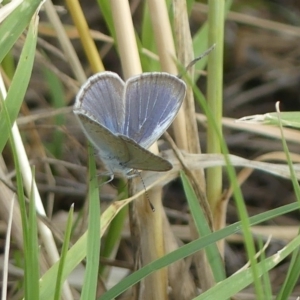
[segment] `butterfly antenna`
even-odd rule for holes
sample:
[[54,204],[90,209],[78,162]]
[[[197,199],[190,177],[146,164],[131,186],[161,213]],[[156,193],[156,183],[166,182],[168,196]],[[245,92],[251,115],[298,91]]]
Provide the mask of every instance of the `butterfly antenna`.
[[138,174],[140,178],[144,188],[146,197],[152,211],[153,212],[155,212],[155,208],[151,202],[149,196],[149,195],[146,188],[144,181],[139,171]]
[[189,70],[193,65],[204,57],[206,56],[215,48],[216,44],[214,44],[203,53],[199,56],[192,60],[185,68],[185,69],[184,73],[180,74],[176,77],[181,78],[182,78],[184,74],[188,72]]

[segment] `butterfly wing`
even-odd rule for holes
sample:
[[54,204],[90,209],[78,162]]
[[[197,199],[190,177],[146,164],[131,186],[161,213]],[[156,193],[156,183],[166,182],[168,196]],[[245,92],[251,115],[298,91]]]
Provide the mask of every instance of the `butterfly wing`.
[[123,140],[126,145],[127,149],[127,153],[129,154],[128,161],[124,165],[126,168],[133,169],[153,171],[167,171],[172,169],[172,164],[168,161],[154,154],[142,147],[134,141],[127,137],[122,135],[118,137]]
[[86,135],[95,148],[98,150],[100,157],[102,161],[111,173],[118,172],[126,174],[129,170],[122,166],[126,164],[126,162],[130,160],[130,157],[126,143],[121,139],[108,130],[100,124],[95,120],[94,116],[82,110],[83,111],[75,111],[75,112]]
[[172,164],[166,160],[152,153],[139,145],[128,137],[120,135],[115,135],[97,122],[92,115],[90,115],[86,112],[80,112],[75,112],[86,135],[90,141],[99,152],[101,160],[109,171],[113,173],[122,173],[125,175],[132,169],[156,171],[167,171],[172,169]]
[[117,74],[110,72],[102,72],[94,75],[84,84],[77,95],[74,107],[74,112],[82,110],[93,116],[94,119],[100,124],[110,130],[114,134],[122,133],[125,116],[125,105],[123,96],[125,83],[122,80]]
[[175,76],[165,73],[154,73],[145,73],[131,78],[126,82],[125,89],[125,121],[122,134],[130,138],[143,147],[148,148],[156,141],[171,124],[179,110],[185,96],[186,86],[184,82]]
[[73,111],[79,119],[82,127],[88,138],[98,151],[103,162],[112,173],[121,172],[126,175],[132,169],[163,171],[171,170],[172,166],[168,161],[152,153],[145,149],[158,139],[171,123],[175,117],[182,103],[186,88],[184,82],[176,77],[166,73],[146,73],[129,79],[125,84],[117,74],[109,72],[95,74],[83,86],[77,96]]

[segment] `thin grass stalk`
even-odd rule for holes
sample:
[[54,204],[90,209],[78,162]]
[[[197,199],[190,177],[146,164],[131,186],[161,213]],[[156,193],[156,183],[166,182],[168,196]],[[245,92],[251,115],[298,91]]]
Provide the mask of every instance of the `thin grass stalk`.
[[[186,0],[173,0],[174,14],[174,30],[176,38],[177,51],[178,55],[178,59],[181,65],[186,66],[194,59],[193,46],[189,23],[188,15],[187,11]],[[189,86],[187,86],[186,98],[183,104],[183,109],[187,120],[186,125],[187,147],[186,151],[193,153],[201,153],[201,147],[199,139],[197,123],[196,117],[195,104],[193,92],[192,88]],[[200,171],[194,173],[200,188],[204,194],[206,189],[205,183],[205,179],[203,170],[198,170]],[[192,78],[194,77],[194,68],[190,68],[188,71],[189,76]]]
[[89,157],[89,190],[88,194],[89,204],[87,240],[86,259],[86,267],[84,277],[84,282],[82,290],[80,299],[84,300],[87,299],[95,299],[96,297],[98,280],[100,253],[101,239],[97,238],[100,236],[100,228],[101,224],[100,219],[100,204],[98,182],[96,172],[96,167],[94,155],[94,150],[93,146],[89,143],[89,149],[88,153]]
[[[104,71],[104,67],[100,56],[94,41],[91,36],[88,26],[78,1],[74,0],[66,0],[72,17],[75,25],[79,33],[80,38],[83,45],[83,48],[89,61],[91,68],[94,73]],[[102,247],[101,255],[102,257],[113,258],[115,257],[118,247],[120,239],[120,233],[124,225],[124,221],[127,214],[126,210],[122,210],[112,221],[109,227],[107,234],[108,237]],[[109,274],[110,269],[106,266],[100,264],[99,269],[99,273],[103,279]],[[124,185],[123,181],[121,184]]]
[[[31,192],[32,178],[32,174],[30,166],[20,133],[15,122],[12,128],[12,136],[18,152],[18,159],[21,167],[22,175],[24,182],[24,186],[28,196]],[[54,264],[59,258],[59,257],[55,242],[53,238],[52,233],[48,227],[42,222],[38,222],[39,230],[48,255],[50,261]],[[38,18],[37,14],[33,17],[29,32],[30,38],[30,47],[35,47],[36,43],[36,37],[38,22]],[[45,211],[35,182],[34,180],[33,185],[33,189],[34,197],[36,201],[36,209],[40,214],[45,215]],[[64,291],[67,298],[65,299],[72,299],[71,293],[67,285],[65,285]],[[5,99],[7,95],[3,95]],[[32,52],[36,49],[31,49]],[[18,67],[16,73],[18,73]]]
[[[178,74],[176,66],[176,51],[170,22],[165,1],[153,0],[149,0],[148,3],[154,31],[154,35],[163,72],[164,71],[174,74]],[[174,299],[181,299],[190,298],[194,292],[193,283],[191,277],[186,274],[187,267],[184,261],[179,261],[169,267],[169,282],[173,293]],[[181,149],[188,149],[189,147],[187,127],[187,122],[189,122],[186,117],[184,108],[181,108],[175,120],[172,125],[177,146]],[[185,55],[186,49],[184,48],[182,36],[188,32],[181,33],[188,27],[185,24],[187,16],[185,16],[185,19],[175,25],[176,38],[178,33],[179,33],[178,43],[181,43],[181,56],[190,57]],[[175,11],[175,22],[181,18],[177,16],[182,14],[182,10],[186,9],[184,4],[173,3],[179,6],[177,8],[178,15]],[[166,243],[167,253],[179,247],[175,243]],[[178,277],[181,280],[183,285],[190,288],[186,289],[180,289],[178,286]],[[173,234],[170,232],[165,234],[167,239],[173,239],[168,236]],[[180,25],[184,28],[179,29]],[[191,56],[191,50],[188,50]],[[192,120],[194,117],[189,116]],[[192,95],[190,91],[188,95]],[[165,224],[165,232],[167,227]]]
[[78,0],[66,0],[66,4],[77,29],[85,52],[91,67],[94,73],[101,72],[99,71],[104,71],[104,67],[99,55],[97,48],[94,41],[91,36],[88,25],[85,18],[79,3]]
[[[135,202],[131,208],[131,222],[133,219],[135,227],[132,232],[136,234],[135,238],[140,242],[141,252],[142,264],[146,264],[152,260],[164,255],[163,239],[162,214],[161,189],[157,188],[147,193],[156,211],[154,214],[151,210],[147,199],[143,197]],[[123,72],[126,79],[142,72],[140,60],[129,5],[127,1],[121,0],[112,0],[111,5],[112,12],[116,33],[117,41]],[[166,270],[164,269],[153,274],[145,279],[143,291],[143,299],[166,299],[167,285],[167,281]],[[136,180],[131,180],[129,187],[129,195],[136,193]],[[157,145],[153,145],[150,149],[156,153],[158,152]],[[139,292],[136,288],[134,298],[139,298]]]
[[[1,189],[0,198],[0,204],[1,208],[0,212],[0,216],[7,224],[9,220],[8,217],[10,213],[10,206],[7,199],[11,199],[14,197],[14,193],[6,184],[8,184],[13,187],[12,181],[6,178],[8,171],[2,156],[0,156],[0,177],[6,179],[6,183],[0,182],[0,191]],[[17,201],[15,201],[13,212],[14,216],[12,226],[12,236],[18,247],[21,251],[23,248],[23,237],[21,217],[20,209],[19,205]],[[2,94],[6,93],[6,91],[2,77],[0,75],[0,97],[2,97]]]
[[138,74],[142,73],[141,63],[140,62],[138,50],[135,37],[135,33],[133,24],[131,16],[130,7],[128,1],[116,0],[111,0],[111,9],[113,17],[116,34],[118,49],[120,57],[123,74],[126,80],[131,77]]
[[29,285],[27,287],[29,295],[29,299],[39,299],[39,281],[40,275],[39,252],[38,229],[37,223],[38,223],[33,187],[35,183],[35,169],[33,166],[32,170],[31,189],[29,196],[28,219],[28,236],[27,245],[28,247],[26,252],[27,256],[26,258],[28,265],[27,264],[28,270],[27,268],[28,276],[28,281]]
[[[101,248],[101,257],[106,258],[114,259],[116,257],[119,247],[121,239],[121,234],[122,234],[125,222],[128,216],[128,210],[126,206],[125,208],[120,211],[111,222],[107,231],[106,237],[107,235],[107,237],[103,243],[104,244]],[[99,273],[102,279],[104,279],[108,277],[110,271],[109,267],[103,264],[100,264],[99,271]],[[121,181],[121,184],[124,185],[124,181]]]
[[[173,0],[174,5],[174,21],[175,33],[177,43],[178,57],[180,62],[183,66],[187,66],[194,58],[193,45],[189,25],[186,2],[185,0]],[[195,114],[195,105],[192,87],[188,86],[187,91],[187,95],[183,105],[183,107],[186,117],[186,125],[187,147],[186,151],[193,153],[201,153],[201,151],[197,125]],[[198,276],[202,289],[206,290],[215,284],[211,269],[209,265],[205,251],[200,251],[194,255],[194,260]],[[205,207],[208,207],[207,203],[202,203],[202,201],[207,202],[206,195],[206,186],[203,168],[186,174],[192,176],[189,181],[194,182],[194,188],[198,195],[202,195],[204,196],[199,198],[200,204]],[[190,224],[192,236],[195,239],[199,237],[193,221],[191,218]],[[194,68],[191,68],[188,72],[190,77],[194,78]],[[210,218],[211,214],[209,212],[207,222],[211,224]]]
[[[163,71],[172,74],[177,75],[178,71],[176,67],[176,53],[174,40],[173,38],[171,26],[166,5],[166,1],[158,0],[148,0],[147,3],[148,3],[151,20],[153,29],[160,62]],[[176,143],[180,149],[187,149],[186,124],[186,119],[185,114],[182,107],[172,125],[176,142]]]
[[[222,132],[222,123],[223,79],[223,58],[224,36],[224,1],[212,0],[208,1],[209,6],[208,23],[209,27],[208,34],[209,45],[216,44],[215,50],[211,52],[208,59],[207,99],[208,107],[213,113],[219,132]],[[226,207],[219,206],[222,202],[221,196],[222,194],[222,167],[215,167],[207,170],[207,196],[212,212],[215,230],[225,227]],[[207,139],[207,153],[221,153],[220,141],[214,127],[208,118]],[[220,245],[222,254],[224,250],[222,245]],[[222,207],[223,209],[219,211]]]
[[8,274],[9,254],[11,236],[11,233],[13,217],[13,211],[15,203],[15,196],[13,196],[10,206],[10,210],[7,224],[6,237],[5,244],[5,248],[3,262],[3,267],[2,284],[2,288],[1,299],[6,300],[8,283]]
[[[176,38],[175,40],[177,52],[178,61],[183,67],[188,65],[194,58],[193,43],[190,30],[188,15],[187,9],[186,0],[173,0],[174,22],[174,34]],[[198,132],[197,123],[195,116],[195,104],[194,99],[193,92],[191,87],[187,86],[186,98],[183,104],[183,109],[187,120],[186,123],[187,147],[185,150],[194,153],[201,153],[201,148],[199,140]],[[205,180],[203,171],[201,171],[199,180],[203,190],[205,189]],[[191,78],[194,78],[194,67],[191,67],[187,72]]]
[[61,296],[61,290],[63,281],[62,280],[63,269],[64,269],[66,257],[70,242],[70,240],[72,232],[73,219],[74,209],[74,204],[72,204],[69,211],[68,216],[64,239],[61,252],[61,258],[59,262],[59,265],[57,273],[55,291],[53,299],[55,300],[59,300]]
[[[156,210],[153,212],[146,197],[142,199],[137,199],[135,206],[138,219],[140,235],[140,248],[141,252],[142,266],[146,265],[159,258],[164,256],[166,252],[165,249],[165,244],[163,232],[164,228],[163,224],[164,210],[162,204],[162,189],[157,187],[148,191],[148,195],[152,205]],[[140,294],[141,299],[149,300],[160,299],[168,299],[167,291],[168,289],[168,274],[166,268],[163,268],[144,279],[144,286],[141,295]]]
[[[212,243],[216,243],[218,240],[223,239],[233,234],[241,231],[243,225],[241,221],[239,221],[224,228],[217,232],[203,237],[189,243],[169,254],[165,257],[159,259],[152,263],[129,275],[100,297],[101,300],[109,300],[113,299],[132,286],[144,277],[163,267],[168,266],[172,263],[181,259],[189,256]],[[224,299],[223,291],[232,294],[227,297],[233,296],[232,289],[235,289],[234,294],[253,282],[251,271],[247,270],[243,270],[230,277],[235,277],[233,281],[229,278],[221,282],[208,291],[200,295],[197,299]],[[299,209],[299,203],[293,203],[254,216],[249,218],[250,225],[254,225],[265,222],[274,218]],[[267,259],[270,263],[269,267],[275,267],[283,257],[282,253],[278,252],[275,256]],[[219,290],[222,285],[222,291],[218,297],[202,297],[202,295],[210,294],[212,290]],[[285,250],[284,258],[292,251],[285,248]],[[244,279],[241,273],[246,273],[248,273],[247,278]],[[182,289],[187,287],[180,282],[180,286]],[[293,248],[300,242],[293,242]],[[237,281],[242,282],[243,286],[240,284],[236,285]],[[233,282],[230,287],[230,281]],[[290,244],[288,248],[292,248]]]
[[[19,205],[22,217],[21,219],[22,223],[23,236],[24,250],[23,248],[24,256],[24,290],[25,298],[31,299],[32,298],[38,298],[39,291],[38,282],[39,278],[38,253],[37,231],[36,226],[36,210],[31,191],[33,191],[34,179],[34,175],[32,175],[29,200],[29,217],[27,214],[25,202],[24,188],[29,188],[24,186],[22,176],[25,176],[20,167],[21,167],[13,133],[13,127],[17,128],[15,122],[12,126],[6,105],[8,98],[5,103],[3,101],[2,106],[7,122],[6,122],[9,129],[9,138],[15,165]],[[5,95],[6,92],[4,88],[1,92]],[[32,26],[28,32],[32,33]],[[30,38],[30,42],[29,43],[33,41]]]
[[[35,150],[36,148],[36,156],[37,156],[42,160],[47,158],[47,155],[43,145],[39,134],[34,122],[29,122],[29,126],[32,128],[28,133],[29,136],[30,134],[30,139],[32,140],[32,144],[36,145]],[[44,168],[48,183],[49,186],[55,186],[56,182],[49,164],[45,162],[44,167]],[[47,196],[47,208],[46,210],[48,218],[51,218],[55,194],[50,192]],[[25,101],[22,105],[21,110],[24,116],[30,116],[30,111]]]
[[54,6],[51,0],[47,0],[44,4],[45,11],[49,20],[56,32],[59,41],[66,57],[68,59],[69,65],[78,81],[82,84],[86,81],[86,76],[82,67],[75,51],[65,31],[64,26],[58,16]]
[[254,242],[250,230],[250,225],[248,216],[244,201],[240,187],[237,181],[235,171],[230,161],[228,149],[226,145],[222,140],[222,135],[218,129],[218,125],[215,123],[213,115],[210,109],[208,109],[208,106],[197,89],[194,89],[195,94],[200,102],[203,109],[207,115],[208,119],[210,119],[215,130],[218,136],[226,164],[228,176],[232,185],[234,193],[234,197],[235,201],[238,211],[242,226],[243,233],[245,238],[245,243],[249,260],[251,265],[251,271],[253,275],[255,288],[256,290],[258,299],[262,299],[263,292],[260,280],[258,273],[257,265],[257,261],[255,255],[255,251]]
[[[289,297],[292,292],[299,278],[299,267],[300,261],[299,248],[293,252],[291,263],[289,267],[288,272],[283,285],[276,299],[284,299],[279,296]],[[280,115],[281,115],[279,107],[279,101],[276,104],[276,110],[282,141],[283,148],[285,152],[286,158],[287,160],[293,186],[297,200],[298,204],[300,203],[300,188],[299,184],[293,164],[291,155],[289,152],[288,146],[284,136],[282,120]]]
[[[165,3],[156,1],[149,1],[150,12],[152,12],[154,26],[156,26],[154,32],[156,35],[157,45],[160,58],[164,59],[170,55],[170,53],[175,53],[175,49],[172,35],[170,29],[169,31],[170,25],[166,20],[168,20],[168,16],[166,12]],[[183,122],[180,116],[176,118],[180,120],[180,132],[175,127],[175,138],[179,148],[188,150],[190,147],[196,152],[200,151],[199,144],[191,142],[191,146],[187,137],[190,136],[190,140],[195,140],[195,137],[198,136],[196,122],[192,123],[195,118],[194,112],[194,104],[190,102],[194,100],[190,97],[189,108],[189,119],[191,123],[188,125],[185,117]],[[178,39],[177,43],[184,43],[185,40],[181,41],[180,37],[190,36],[187,24],[187,16],[185,16],[185,20],[180,21],[175,31]],[[199,261],[197,265],[201,266],[201,270],[198,274],[205,274],[205,279],[212,278],[211,272],[204,254],[200,254]],[[175,10],[175,21],[182,19],[182,12],[186,13],[186,6],[179,2],[175,2],[173,6],[178,5]],[[203,172],[199,171],[198,175],[199,187],[202,185],[202,189],[205,186],[205,182],[203,178]],[[165,67],[170,72],[172,72],[174,65],[165,63]],[[211,286],[214,281],[212,279],[207,282],[213,282],[204,285],[208,287]],[[181,55],[184,56],[185,48],[181,47],[182,52]],[[161,16],[162,21],[160,24],[157,14]],[[182,143],[182,133],[184,130],[184,143]],[[195,132],[187,131],[187,129],[192,129],[193,127]],[[189,96],[191,96],[193,92],[189,91]],[[208,271],[202,272],[204,267]],[[178,142],[178,135],[181,136]],[[164,27],[164,31],[160,29]],[[169,41],[168,46],[166,41]],[[201,194],[204,194],[203,189]],[[191,136],[194,132],[194,136]]]

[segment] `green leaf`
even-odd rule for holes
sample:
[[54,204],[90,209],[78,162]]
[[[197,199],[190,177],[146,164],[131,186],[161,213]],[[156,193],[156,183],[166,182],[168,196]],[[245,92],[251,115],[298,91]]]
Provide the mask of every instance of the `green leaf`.
[[[198,239],[187,244],[161,258],[154,261],[128,276],[102,295],[98,300],[108,300],[113,299],[132,286],[140,281],[145,277],[160,269],[169,265],[174,262],[184,258],[228,236],[234,233],[241,232],[242,228],[242,222],[237,222],[211,234]],[[249,218],[250,225],[255,225],[275,217],[300,208],[298,203],[294,203],[275,209],[271,210]],[[225,299],[229,296],[223,296],[221,299]],[[220,299],[221,298],[209,298],[210,299]],[[216,284],[217,289],[220,283]]]
[[66,228],[64,240],[60,258],[58,271],[56,279],[56,283],[54,300],[58,300],[61,299],[61,289],[64,281],[63,280],[63,272],[66,258],[70,242],[70,237],[71,237],[73,221],[74,205],[72,204],[68,215],[67,226]]
[[[7,110],[11,124],[13,124],[17,117],[25,95],[31,75],[34,59],[36,46],[37,36],[38,17],[35,15],[32,20],[29,28],[25,43],[19,61],[16,71],[11,83],[5,102]],[[10,127],[7,122],[7,118],[3,116],[5,113],[3,109],[1,109],[0,116],[0,130],[1,134],[0,139],[0,151],[1,153],[8,139]],[[1,35],[1,29],[0,31],[0,37]]]
[[[277,113],[265,113],[267,114],[259,115],[253,115],[244,117],[238,120],[238,121],[248,123],[258,124],[273,125],[279,126],[279,122],[278,118]],[[282,126],[287,126],[295,128],[300,128],[300,112],[281,112],[280,115],[281,122]]]
[[[182,170],[180,173],[185,193],[193,219],[199,235],[202,237],[211,234],[211,231],[206,219],[205,215],[200,205],[196,195],[192,186],[187,177]],[[226,278],[224,267],[224,265],[216,244],[212,244],[206,248],[206,254],[212,270],[214,277],[215,281],[218,282]]]
[[[221,299],[230,298],[253,282],[253,275],[251,269],[247,268],[247,269],[240,271],[236,273],[231,276],[194,299],[200,300],[217,299]],[[300,236],[298,236],[285,247],[274,255],[268,258],[261,262],[256,265],[259,276],[262,276],[265,272],[270,270],[277,265],[293,251],[300,246]]]
[[[8,52],[13,46],[22,33],[26,28],[30,22],[34,14],[38,8],[42,1],[40,0],[24,0],[1,24],[0,29],[0,63],[4,58]],[[33,17],[36,18],[37,16]]]
[[34,195],[34,177],[35,171],[33,168],[32,177],[32,182],[31,186],[29,207],[28,228],[28,241],[27,246],[28,246],[25,259],[27,260],[26,267],[27,265],[26,274],[28,278],[26,289],[26,294],[28,295],[27,299],[39,299],[39,276],[40,278],[39,269],[39,249],[38,238],[37,219],[35,202]]
[[96,166],[94,156],[94,152],[93,148],[89,143],[89,210],[88,227],[87,246],[86,269],[84,279],[84,283],[81,295],[81,299],[96,299],[96,294],[98,278],[98,274],[100,254],[100,204],[98,184],[96,170]]

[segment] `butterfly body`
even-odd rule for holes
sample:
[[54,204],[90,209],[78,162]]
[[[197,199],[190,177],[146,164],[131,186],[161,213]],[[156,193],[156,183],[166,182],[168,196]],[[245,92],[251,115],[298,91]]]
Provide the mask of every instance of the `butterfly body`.
[[166,171],[173,167],[167,160],[155,155],[147,150],[163,133],[173,121],[182,103],[185,93],[186,87],[183,81],[172,75],[165,73],[145,73],[132,77],[125,82],[116,74],[111,72],[102,72],[94,75],[83,85],[76,98],[74,110],[86,135],[97,151],[102,161],[110,174],[122,174],[128,177],[135,170]]

